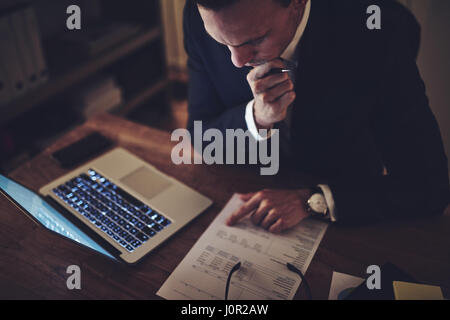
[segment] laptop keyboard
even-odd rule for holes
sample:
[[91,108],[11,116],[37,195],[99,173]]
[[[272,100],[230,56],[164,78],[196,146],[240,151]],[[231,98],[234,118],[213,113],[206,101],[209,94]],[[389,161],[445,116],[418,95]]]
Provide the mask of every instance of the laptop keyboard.
[[156,236],[162,230],[170,225],[171,221],[163,216],[99,174],[91,169],[87,172],[54,189],[53,193],[79,213],[83,217],[102,231],[128,251],[132,252],[150,239]]

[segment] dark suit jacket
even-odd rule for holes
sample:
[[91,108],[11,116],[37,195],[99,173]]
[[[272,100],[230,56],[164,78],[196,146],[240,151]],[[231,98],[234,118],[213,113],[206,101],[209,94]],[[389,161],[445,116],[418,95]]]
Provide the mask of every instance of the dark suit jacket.
[[[314,175],[330,185],[335,199],[340,222],[349,223],[376,220],[389,217],[425,216],[442,213],[448,204],[450,196],[447,161],[437,123],[429,107],[426,91],[415,62],[419,45],[420,28],[412,15],[403,7],[394,1],[364,0],[312,0],[311,16],[298,48],[299,68],[296,77],[296,101],[292,108],[292,148],[294,153],[289,162],[297,169]],[[185,45],[189,58],[190,85],[189,90],[189,129],[195,120],[203,120],[203,129],[216,128],[221,130],[242,128],[246,131],[245,106],[253,97],[246,79],[249,68],[237,69],[231,62],[229,50],[207,35],[196,5],[188,0],[185,8],[184,19]],[[373,4],[380,5],[382,16],[382,30],[370,30],[366,27],[367,7]],[[384,166],[390,174],[382,175]]]

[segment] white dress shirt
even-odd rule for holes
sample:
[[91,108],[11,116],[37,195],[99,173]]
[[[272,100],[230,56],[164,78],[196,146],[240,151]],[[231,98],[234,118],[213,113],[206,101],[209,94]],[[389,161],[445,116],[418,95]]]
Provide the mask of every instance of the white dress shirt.
[[[299,24],[296,32],[292,40],[281,56],[281,58],[287,60],[291,60],[294,55],[296,49],[303,35],[307,25],[309,18],[311,10],[311,0],[309,0],[306,4],[302,20]],[[263,141],[270,138],[271,134],[270,130],[265,132],[268,132],[266,136],[262,136],[258,131],[254,117],[254,99],[247,104],[245,115],[245,119],[249,131],[252,135],[257,141]],[[336,215],[336,210],[333,196],[330,187],[327,185],[318,185],[322,190],[329,209],[330,215],[330,220],[334,222],[337,220]],[[285,120],[290,129],[291,117],[291,106],[288,110],[287,116]]]

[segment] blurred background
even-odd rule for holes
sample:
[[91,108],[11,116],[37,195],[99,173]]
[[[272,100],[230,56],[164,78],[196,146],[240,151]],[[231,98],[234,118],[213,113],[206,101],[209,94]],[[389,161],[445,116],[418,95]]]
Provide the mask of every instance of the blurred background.
[[[85,0],[0,0],[0,171],[9,172],[35,155],[61,136],[99,112],[109,112],[139,123],[169,131],[187,126],[187,92],[188,78],[186,70],[187,57],[183,45],[182,17],[185,0],[131,0],[125,1]],[[431,106],[439,122],[447,153],[450,153],[450,50],[450,38],[447,34],[450,26],[450,0],[399,0],[414,13],[422,27],[422,40],[418,64],[426,84]],[[78,5],[81,9],[81,30],[67,30],[66,21],[69,16],[65,11],[69,5]]]
[[[187,119],[186,92],[186,55],[183,48],[182,24],[183,0],[130,0],[126,1],[92,0],[0,0],[0,170],[8,172],[37,154],[54,141],[99,112],[109,112],[136,122],[170,131],[186,125]],[[72,15],[65,12],[70,5],[77,5],[81,10],[81,30],[69,30],[66,25],[67,19]]]

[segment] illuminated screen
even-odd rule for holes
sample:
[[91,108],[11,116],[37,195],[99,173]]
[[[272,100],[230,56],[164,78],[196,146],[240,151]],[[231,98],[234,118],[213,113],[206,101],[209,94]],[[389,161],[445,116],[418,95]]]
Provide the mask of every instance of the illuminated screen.
[[77,242],[111,258],[116,259],[72,223],[35,193],[28,189],[18,184],[2,175],[0,175],[0,189],[11,198],[46,228],[63,236]]

